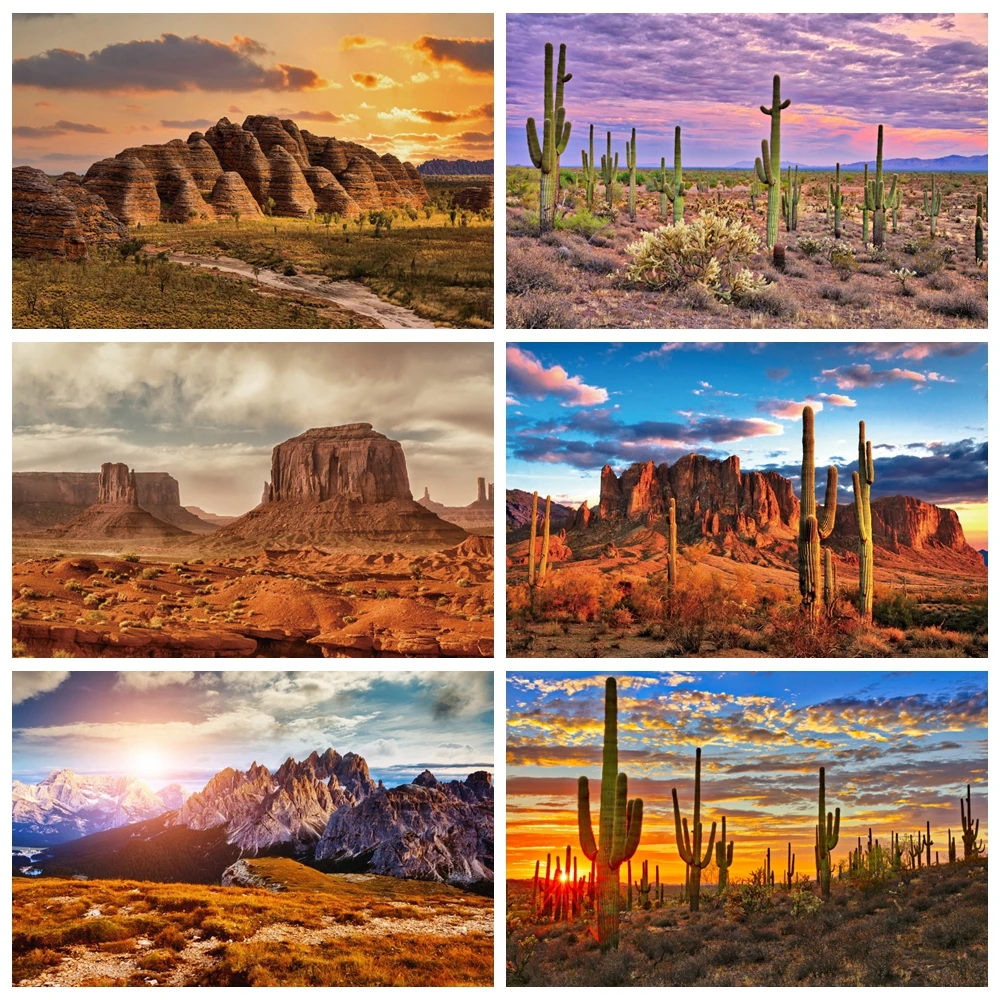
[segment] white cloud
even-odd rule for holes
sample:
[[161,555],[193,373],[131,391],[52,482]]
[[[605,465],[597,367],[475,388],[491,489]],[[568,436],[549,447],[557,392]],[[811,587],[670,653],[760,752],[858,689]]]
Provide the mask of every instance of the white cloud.
[[55,690],[69,677],[69,671],[22,671],[14,670],[12,674],[12,702],[16,705],[42,694]]

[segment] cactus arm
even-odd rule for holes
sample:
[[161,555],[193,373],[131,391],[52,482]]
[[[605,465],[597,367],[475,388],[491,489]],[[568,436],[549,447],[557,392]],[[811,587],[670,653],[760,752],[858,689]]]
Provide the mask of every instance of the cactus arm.
[[586,857],[593,862],[597,855],[598,850],[592,827],[590,810],[589,791],[589,785],[588,780],[585,776],[581,776],[578,781],[578,823],[581,848]]
[[714,820],[711,826],[711,830],[707,848],[701,863],[700,868],[706,868],[710,864],[712,853],[716,838],[716,824]]
[[537,168],[541,168],[543,159],[542,149],[539,143],[535,120],[532,116],[527,119],[527,139],[529,152],[533,165]]
[[613,836],[609,858],[609,864],[612,870],[617,869],[625,858],[624,850],[626,841],[627,805],[627,776],[621,772],[617,777],[615,788],[615,805],[613,829]]
[[818,524],[819,538],[824,539],[829,537],[833,530],[835,521],[837,506],[836,502],[838,481],[837,468],[830,464],[827,471],[827,482],[824,503],[823,521]]
[[686,864],[691,864],[691,853],[686,818],[683,821],[683,830],[676,788],[673,788],[672,793],[674,810],[675,826],[675,835],[676,843],[679,855]]
[[633,857],[638,847],[641,836],[643,816],[643,801],[640,797],[629,802],[630,810],[630,818],[627,826],[627,830],[623,854],[625,860]]

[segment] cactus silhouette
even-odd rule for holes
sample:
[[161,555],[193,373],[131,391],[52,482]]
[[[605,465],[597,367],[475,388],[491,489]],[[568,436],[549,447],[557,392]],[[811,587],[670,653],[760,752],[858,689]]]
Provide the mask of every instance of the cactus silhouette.
[[844,202],[844,197],[840,188],[840,165],[838,161],[836,165],[835,176],[835,182],[830,182],[830,190],[829,199],[834,211],[834,238],[838,240],[842,237],[841,220],[841,213]]
[[719,870],[718,883],[718,890],[720,894],[725,891],[728,885],[728,873],[733,861],[734,841],[726,842],[726,817],[723,815],[721,823],[721,839],[715,844],[716,864]]
[[553,75],[553,45],[546,42],[544,61],[544,103],[542,141],[539,140],[535,119],[529,117],[526,124],[528,148],[534,166],[540,169],[539,227],[543,233],[553,227],[559,174],[559,156],[564,152],[570,136],[571,123],[565,121],[565,109],[563,105],[564,85],[572,78],[572,74],[565,74],[566,50],[565,44],[560,45],[557,71]]
[[870,493],[875,478],[871,442],[865,440],[865,421],[859,421],[859,471],[852,473],[858,530],[859,578],[859,611],[862,621],[870,623],[872,618],[873,596],[874,588],[872,523]]
[[697,912],[699,908],[701,871],[708,867],[711,860],[716,833],[716,825],[713,821],[706,851],[702,855],[703,832],[701,818],[701,748],[696,748],[696,759],[694,793],[694,809],[692,825],[689,831],[687,817],[681,818],[676,788],[672,789],[675,823],[675,836],[679,855],[691,869],[689,904],[691,912]]
[[876,169],[875,179],[867,183],[864,192],[866,206],[872,214],[872,243],[880,249],[884,244],[885,220],[885,212],[895,198],[898,176],[893,174],[891,186],[887,196],[883,175],[883,125],[879,124],[878,129]]
[[593,213],[596,189],[597,175],[594,153],[594,127],[591,123],[589,135],[589,159],[586,151],[581,150],[582,162],[582,170],[587,210]]
[[604,737],[599,826],[599,842],[595,840],[591,821],[588,778],[581,776],[578,783],[578,822],[581,847],[584,854],[596,866],[597,937],[602,950],[617,948],[619,939],[619,869],[622,863],[634,856],[641,838],[643,799],[627,800],[627,774],[618,772],[617,713],[617,691],[615,678],[607,678],[606,685]]
[[967,793],[965,801],[960,800],[960,807],[963,833],[962,834],[965,860],[970,860],[978,857],[982,848],[981,844],[977,844],[977,840],[979,828],[979,818],[973,822],[971,808],[971,786],[967,784]]
[[837,845],[839,839],[840,809],[836,807],[836,814],[826,813],[825,802],[825,767],[819,767],[819,789],[818,812],[819,821],[816,831],[816,842],[817,864],[822,898],[829,898],[830,894],[831,860],[830,853]]
[[766,247],[773,247],[777,239],[781,195],[780,188],[780,121],[781,111],[789,107],[791,103],[790,98],[781,103],[780,88],[780,76],[776,74],[773,79],[773,91],[771,108],[760,105],[761,112],[771,118],[770,141],[762,139],[762,156],[755,161],[755,170],[762,184],[768,186],[768,203],[766,233]]
[[936,187],[935,175],[931,173],[931,187],[930,196],[928,199],[928,192],[924,191],[924,213],[928,216],[930,224],[930,234],[933,239],[936,235],[936,221],[940,212],[941,204],[941,192]]
[[801,495],[798,552],[799,587],[803,606],[814,620],[819,614],[821,596],[821,539],[828,538],[834,527],[836,513],[837,469],[829,465],[822,523],[818,520],[816,511],[815,476],[814,410],[808,405],[803,409],[803,455],[801,477]]

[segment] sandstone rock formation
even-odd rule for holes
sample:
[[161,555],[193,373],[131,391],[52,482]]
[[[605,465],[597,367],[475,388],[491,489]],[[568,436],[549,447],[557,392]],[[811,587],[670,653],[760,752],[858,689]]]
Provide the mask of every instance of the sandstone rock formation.
[[141,160],[132,155],[105,159],[91,165],[84,178],[84,187],[102,198],[114,216],[127,226],[148,225],[158,222],[160,218],[160,200],[153,176]]
[[169,786],[156,794],[142,781],[133,777],[88,776],[78,775],[67,768],[50,773],[43,781],[36,784],[25,784],[16,780],[12,782],[12,814],[14,842],[46,845],[59,843],[159,816],[183,803],[183,789],[179,803],[177,798],[179,786]]
[[494,798],[491,774],[483,771],[473,773],[464,781],[440,782],[426,769],[410,784],[392,788],[380,787],[356,807],[338,810],[331,817],[316,848],[315,860],[326,862],[329,870],[357,870],[360,865],[368,872],[400,878],[417,878],[466,886],[493,881],[494,849]]
[[138,507],[135,473],[124,463],[104,463],[101,468],[98,481],[98,504],[120,504]]
[[15,254],[30,256],[49,254],[72,259],[85,256],[87,241],[122,238],[125,226],[150,225],[160,221],[178,223],[239,217],[256,218],[265,210],[279,216],[304,218],[315,212],[352,218],[363,212],[398,206],[422,206],[430,199],[417,168],[389,154],[380,155],[361,145],[301,131],[293,120],[251,114],[240,126],[223,117],[205,132],[192,132],[187,139],[130,147],[113,157],[92,164],[80,186],[76,175],[66,175],[55,193],[43,172],[26,167],[16,168],[13,180]]
[[263,213],[240,174],[234,171],[227,171],[220,174],[210,193],[209,199],[217,218],[241,218],[252,219],[262,217]]
[[[521,490],[506,490],[506,523],[507,529],[513,531],[530,524],[532,505],[532,493]],[[573,512],[571,508],[561,504],[553,502],[551,506],[551,524],[560,526],[566,523]],[[545,496],[539,496],[538,515],[539,525],[544,520]]]
[[259,851],[285,842],[301,848],[315,843],[326,827],[328,820],[340,809],[357,805],[376,790],[364,759],[351,752],[344,756],[330,749],[321,755],[315,752],[301,762],[289,758],[273,774],[264,766],[254,762],[246,772],[227,768],[215,775],[202,791],[189,797],[182,808],[168,820],[168,825],[204,830],[225,826],[227,842],[248,851]]
[[13,255],[17,257],[52,257],[72,260],[86,257],[89,245],[116,242],[125,235],[125,228],[110,212],[103,199],[82,187],[76,175],[68,174],[51,182],[41,170],[23,166],[14,168],[12,174],[12,221]]
[[430,496],[429,488],[425,487],[424,494],[417,502],[440,517],[469,530],[477,530],[490,529],[488,533],[492,534],[493,523],[494,483],[487,484],[485,477],[478,477],[477,482],[477,499],[466,506],[456,507],[447,506],[433,500]]
[[[12,506],[13,528],[15,533],[36,531],[66,523],[91,506],[98,503],[100,473],[14,472],[12,483]],[[134,474],[138,506],[160,520],[194,533],[210,533],[219,525],[210,519],[203,519],[180,505],[179,482],[167,473],[154,472]]]

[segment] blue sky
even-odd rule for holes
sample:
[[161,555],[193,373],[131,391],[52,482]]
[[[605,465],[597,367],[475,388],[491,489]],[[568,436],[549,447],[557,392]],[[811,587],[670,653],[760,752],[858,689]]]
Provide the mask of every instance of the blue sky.
[[817,466],[837,465],[840,476],[840,503],[851,501],[851,474],[857,463],[858,420],[865,420],[868,438],[873,442],[876,474],[873,496],[904,494],[957,510],[971,544],[986,548],[987,448],[987,347],[982,343],[813,344],[673,343],[533,344],[507,345],[507,487],[539,492],[561,502],[597,501],[602,467],[607,462],[619,472],[634,461],[671,462],[692,451],[718,458],[736,454],[745,470],[776,469],[799,486],[801,459],[801,410],[807,402],[815,411]]
[[[629,796],[644,798],[643,834],[637,859],[661,865],[667,879],[682,872],[675,846],[671,788],[677,787],[684,815],[690,816],[695,748],[703,748],[702,797],[708,823],[727,817],[727,837],[735,842],[735,875],[760,866],[768,846],[780,877],[789,840],[799,860],[798,871],[810,875],[819,766],[826,767],[827,809],[842,809],[839,861],[869,828],[885,843],[893,830],[906,834],[931,821],[933,847],[946,856],[948,828],[962,840],[958,799],[972,783],[973,815],[981,817],[980,836],[987,834],[987,672],[944,671],[924,672],[732,672],[672,671],[617,674],[619,769],[629,776]],[[510,672],[507,681],[507,793],[508,875],[530,876],[536,858],[578,842],[576,824],[577,777],[588,775],[595,823],[598,808],[606,673]]]
[[493,676],[491,672],[225,671],[115,672],[15,671],[13,677],[13,777],[32,783],[63,767],[83,774],[136,776],[156,789],[176,780],[192,790],[200,790],[214,774],[226,767],[245,769],[255,760],[275,770],[289,755],[298,759],[331,747],[342,754],[352,751],[366,758],[373,777],[393,786],[411,780],[426,766],[440,778],[465,777],[476,769],[493,770]]

